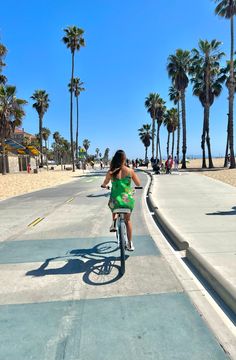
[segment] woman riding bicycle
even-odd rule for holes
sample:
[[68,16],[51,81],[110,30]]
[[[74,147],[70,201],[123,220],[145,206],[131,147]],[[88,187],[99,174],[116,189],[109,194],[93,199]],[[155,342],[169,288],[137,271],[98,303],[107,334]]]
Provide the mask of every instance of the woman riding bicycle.
[[[114,209],[123,208],[127,208],[133,211],[135,201],[133,197],[133,191],[131,187],[131,181],[132,179],[136,186],[140,186],[140,180],[134,171],[134,170],[126,166],[126,156],[124,150],[118,150],[115,154],[111,161],[110,170],[108,171],[104,181],[101,187],[107,188],[108,183],[111,181],[112,185],[111,194],[108,205],[113,213]],[[125,219],[127,230],[128,243],[127,250],[133,251],[134,249],[132,238],[132,232],[131,213],[125,214]],[[112,224],[109,231],[113,232],[116,231],[116,221],[118,214],[112,214]]]

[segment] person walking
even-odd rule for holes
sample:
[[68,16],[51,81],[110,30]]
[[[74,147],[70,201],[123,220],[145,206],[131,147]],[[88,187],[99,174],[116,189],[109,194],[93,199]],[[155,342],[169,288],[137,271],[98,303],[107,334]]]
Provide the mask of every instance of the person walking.
[[177,171],[178,171],[178,160],[176,155],[174,158],[174,170]]
[[169,155],[168,158],[165,163],[166,173],[167,174],[171,174],[171,170],[173,165],[173,160],[171,155]]

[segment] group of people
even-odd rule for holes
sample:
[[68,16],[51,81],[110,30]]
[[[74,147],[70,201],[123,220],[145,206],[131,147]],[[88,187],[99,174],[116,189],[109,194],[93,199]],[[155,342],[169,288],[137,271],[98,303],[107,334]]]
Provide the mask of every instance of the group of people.
[[178,171],[178,166],[179,162],[177,156],[174,157],[174,160],[171,155],[169,155],[166,161],[163,164],[162,160],[156,159],[152,157],[151,159],[151,163],[153,170],[156,174],[164,173],[165,172],[167,174],[171,174],[171,171],[174,165],[174,170],[177,171]]

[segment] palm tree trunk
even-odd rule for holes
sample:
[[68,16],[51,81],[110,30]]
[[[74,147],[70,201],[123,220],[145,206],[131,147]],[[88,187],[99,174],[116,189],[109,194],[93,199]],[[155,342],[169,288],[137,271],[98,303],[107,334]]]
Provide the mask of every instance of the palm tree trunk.
[[76,125],[76,159],[78,162],[78,135],[79,119],[79,111],[78,100],[78,96],[76,96],[76,114],[77,118]]
[[228,151],[229,145],[229,122],[228,120],[227,129],[227,136],[226,147],[225,156],[224,163],[224,167],[227,168],[228,164],[228,153],[229,149]]
[[235,168],[234,146],[233,119],[233,114],[234,94],[234,90],[235,86],[234,81],[234,16],[232,16],[231,19],[231,46],[230,67],[230,74],[229,95],[229,137],[230,157],[230,168]]
[[146,145],[145,148],[145,164],[147,160],[147,151],[148,147]]
[[205,106],[204,108],[204,115],[203,124],[202,137],[201,141],[202,155],[202,168],[207,168],[206,163],[205,149],[205,145],[206,139],[205,140],[206,128],[206,117]]
[[167,158],[168,160],[169,152],[169,146],[170,136],[170,132],[168,131],[167,145]]
[[174,137],[175,139],[174,132],[175,132],[173,129],[172,136],[172,150],[171,155],[172,153],[172,158],[173,160],[174,150]]
[[179,155],[180,139],[180,111],[179,100],[177,104],[178,117],[178,121],[177,136],[177,152],[176,152],[178,163],[179,161]]
[[6,159],[5,144],[5,138],[3,137],[1,138],[2,152],[2,175],[6,175]]
[[157,128],[157,132],[156,147],[156,159],[158,159],[158,153],[160,138],[159,137],[160,129],[160,125],[158,122]]
[[183,131],[182,140],[182,169],[186,169],[186,153],[187,149],[186,134],[186,112],[185,95],[185,90],[181,90],[181,99],[182,117],[182,133]]
[[212,161],[211,150],[210,139],[209,130],[210,112],[210,101],[209,97],[210,85],[210,75],[209,62],[209,58],[207,58],[207,65],[205,74],[206,88],[206,102],[204,112],[205,110],[205,122],[206,138],[206,142],[208,150],[208,154],[209,168],[213,168],[214,166]]
[[48,160],[47,147],[47,142],[45,139],[45,154],[46,160],[47,172],[49,170],[48,167]]
[[160,140],[159,142],[159,149],[160,157],[160,161],[162,161],[162,156],[161,151]]
[[74,154],[74,150],[73,135],[73,87],[74,69],[74,52],[72,52],[72,65],[71,82],[70,100],[70,131],[71,149],[71,153],[72,167],[72,171],[75,172]]
[[208,150],[208,154],[209,168],[214,168],[213,161],[212,162],[211,147],[210,143],[209,126],[209,107],[207,107],[206,110],[206,141]]
[[152,158],[154,158],[154,144],[155,130],[155,118],[152,118]]
[[42,126],[43,118],[41,114],[39,114],[39,128],[40,144],[40,166],[43,167],[43,148],[42,144],[43,140],[42,135]]

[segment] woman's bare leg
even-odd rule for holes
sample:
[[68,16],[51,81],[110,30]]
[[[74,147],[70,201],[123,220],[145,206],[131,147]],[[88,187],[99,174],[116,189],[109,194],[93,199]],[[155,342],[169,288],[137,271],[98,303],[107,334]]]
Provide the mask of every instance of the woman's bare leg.
[[131,214],[125,214],[125,221],[127,229],[127,235],[129,243],[130,244],[132,240],[132,227],[131,218]]

